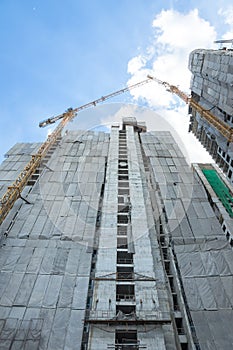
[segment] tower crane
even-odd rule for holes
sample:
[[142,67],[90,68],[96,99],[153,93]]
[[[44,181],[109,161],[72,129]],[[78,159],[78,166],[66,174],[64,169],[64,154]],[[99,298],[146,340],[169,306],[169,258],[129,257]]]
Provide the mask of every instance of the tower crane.
[[224,122],[220,120],[209,111],[205,109],[176,86],[148,75],[147,79],[102,97],[98,99],[76,108],[69,108],[62,114],[47,119],[39,123],[39,127],[44,127],[53,123],[61,119],[60,122],[53,132],[49,135],[47,139],[40,147],[36,154],[31,156],[32,158],[18,176],[11,186],[9,186],[6,192],[1,199],[0,204],[0,226],[4,220],[17,199],[21,197],[21,193],[31,177],[39,166],[51,147],[51,146],[55,144],[60,136],[62,131],[67,123],[75,117],[79,111],[95,106],[98,104],[118,95],[148,83],[153,80],[162,85],[169,91],[176,94],[178,96],[187,104],[192,108],[198,112],[201,116],[203,118],[220,131],[220,132],[229,142],[233,142],[233,130]]
[[143,85],[148,83],[151,81],[151,77],[147,76],[147,79],[144,80],[132,85],[104,96],[100,98],[88,103],[78,107],[74,109],[73,108],[69,108],[63,113],[57,116],[52,117],[45,120],[39,123],[39,127],[44,127],[55,122],[60,119],[67,119],[67,122],[73,119],[77,114],[79,112],[82,110],[95,106],[100,103],[105,101],[116,96],[126,92]]
[[111,98],[151,82],[151,79],[148,77],[144,80],[112,93],[74,109],[73,108],[69,108],[63,113],[57,116],[49,118],[43,121],[39,125],[40,127],[44,127],[55,122],[60,119],[62,120],[60,122],[53,132],[49,135],[47,139],[40,147],[36,154],[32,155],[31,159],[25,167],[18,176],[11,186],[9,186],[6,192],[1,199],[0,204],[0,226],[10,211],[14,204],[18,198],[22,198],[21,193],[24,188],[27,184],[29,180],[39,166],[51,147],[51,146],[55,144],[60,136],[62,131],[67,123],[71,121],[75,117],[79,111],[92,107]]
[[210,124],[214,127],[226,138],[228,142],[233,142],[233,129],[226,123],[218,118],[208,110],[204,108],[199,104],[191,97],[190,97],[176,86],[172,85],[165,81],[163,81],[155,77],[148,75],[148,78],[153,80],[157,82],[159,84],[164,86],[169,92],[174,93],[193,109],[197,111],[203,119],[204,119]]

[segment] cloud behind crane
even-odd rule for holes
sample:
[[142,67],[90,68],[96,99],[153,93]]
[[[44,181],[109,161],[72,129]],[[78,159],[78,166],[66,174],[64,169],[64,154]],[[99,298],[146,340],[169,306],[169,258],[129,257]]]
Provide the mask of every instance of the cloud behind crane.
[[[131,59],[128,63],[128,72],[131,76],[127,84],[131,84],[139,80],[144,76],[149,74],[174,85],[178,85],[180,89],[189,94],[189,87],[191,75],[188,69],[188,58],[191,51],[197,48],[216,48],[213,43],[216,38],[216,32],[213,26],[207,21],[200,17],[197,9],[192,10],[185,14],[171,9],[167,11],[163,10],[155,16],[152,26],[154,34],[149,44],[144,51]],[[159,85],[155,84],[142,87],[136,90],[131,91],[134,101],[145,102],[154,109],[174,127],[189,149],[189,154],[191,161],[211,161],[211,157],[206,153],[202,147],[191,134],[188,134],[188,127],[189,119],[187,106],[176,96],[165,90],[164,86]],[[156,128],[152,121],[152,128]]]

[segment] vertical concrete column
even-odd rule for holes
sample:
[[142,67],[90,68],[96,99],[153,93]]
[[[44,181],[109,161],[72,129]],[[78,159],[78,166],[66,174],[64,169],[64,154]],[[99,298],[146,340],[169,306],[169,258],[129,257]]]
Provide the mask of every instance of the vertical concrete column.
[[[140,165],[135,138],[138,138],[138,134],[134,130],[133,126],[127,126],[128,161],[129,167],[129,176],[130,194],[132,209],[131,215],[132,227],[132,234],[135,251],[134,260],[134,268],[135,276],[139,275],[147,277],[155,278],[152,253],[150,241],[145,199],[143,193],[142,173],[140,171]],[[152,300],[156,300],[156,304],[158,305],[157,294],[155,284],[153,281],[135,281],[135,295],[137,304],[136,309],[137,311],[150,310],[153,308],[153,304]]]
[[[118,193],[118,143],[119,127],[112,127],[110,139],[109,154],[108,153],[106,179],[101,216],[101,223],[95,275],[94,288],[91,314],[91,318],[98,320],[105,320],[113,318],[116,312],[116,284],[115,280],[116,274],[116,257],[117,235],[117,215],[118,203],[117,199]],[[113,327],[111,332],[108,326],[102,324],[100,328],[98,324],[91,324],[90,328],[88,348],[90,350],[101,350],[106,348],[106,344],[114,344],[115,340],[115,331]]]

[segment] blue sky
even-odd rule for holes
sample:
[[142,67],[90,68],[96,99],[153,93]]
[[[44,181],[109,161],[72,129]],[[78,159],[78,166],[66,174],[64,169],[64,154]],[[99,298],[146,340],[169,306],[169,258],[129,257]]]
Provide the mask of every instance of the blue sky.
[[[38,123],[45,118],[62,113],[66,108],[79,106],[125,86],[130,82],[134,82],[149,70],[153,72],[154,67],[160,68],[158,58],[162,61],[164,52],[174,51],[174,55],[187,55],[177,43],[181,31],[177,29],[178,24],[184,21],[184,33],[190,33],[187,40],[192,43],[191,48],[200,43],[213,46],[213,38],[220,38],[232,34],[233,8],[230,0],[210,1],[185,1],[117,0],[96,0],[90,1],[68,0],[0,0],[0,40],[1,44],[0,59],[0,161],[9,148],[17,142],[38,142],[46,140],[48,130],[38,128]],[[112,101],[129,102],[148,104],[152,108],[156,108],[156,102],[150,96],[153,88],[151,84],[150,89],[138,94],[125,94]],[[176,82],[186,89],[189,83],[186,75],[181,72],[179,76],[170,74],[168,70],[166,78],[171,77],[178,80],[183,75],[186,80]],[[194,17],[194,28],[189,28]],[[163,34],[170,35],[170,42]],[[168,99],[168,105],[172,102]]]

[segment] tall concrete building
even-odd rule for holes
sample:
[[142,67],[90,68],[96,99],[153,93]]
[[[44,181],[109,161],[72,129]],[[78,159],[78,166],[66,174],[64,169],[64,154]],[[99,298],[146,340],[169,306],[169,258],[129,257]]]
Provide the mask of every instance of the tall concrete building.
[[232,185],[233,182],[233,134],[232,130],[233,124],[233,50],[227,48],[219,50],[207,50],[201,49],[195,50],[190,54],[189,63],[189,68],[192,73],[191,90],[193,99],[207,111],[209,111],[216,117],[214,120],[203,118],[197,109],[191,108],[190,130],[193,132],[221,168],[228,178]]
[[[89,131],[69,131],[63,135],[49,152],[41,167],[37,169],[1,226],[0,271],[0,349],[67,349],[95,350],[176,349],[227,350],[233,348],[233,254],[230,240],[220,222],[221,215],[231,224],[228,211],[216,197],[205,176],[205,171],[218,171],[211,165],[194,165],[192,170],[187,164],[179,148],[168,131],[146,132],[146,126],[132,118],[125,118],[121,126],[113,125],[109,133]],[[8,153],[0,168],[1,195],[40,146],[36,144],[16,144]]]

